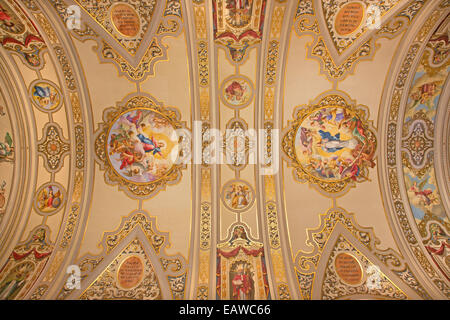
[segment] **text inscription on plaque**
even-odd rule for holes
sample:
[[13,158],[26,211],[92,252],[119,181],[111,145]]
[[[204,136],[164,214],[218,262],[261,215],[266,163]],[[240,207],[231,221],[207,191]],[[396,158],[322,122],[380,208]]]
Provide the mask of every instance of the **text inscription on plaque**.
[[335,29],[338,34],[344,36],[348,35],[354,32],[360,25],[363,19],[364,15],[364,9],[362,4],[358,2],[353,2],[345,5],[340,9],[336,17],[335,22]]
[[117,4],[112,7],[111,12],[111,19],[118,32],[125,36],[130,37],[135,37],[139,33],[140,25],[139,17],[135,10],[131,6],[124,4]]
[[132,256],[125,259],[122,263],[118,271],[118,284],[124,289],[128,289],[132,288],[136,286],[140,283],[143,278],[144,272],[144,267],[142,261],[138,256]]
[[362,270],[360,265],[356,258],[349,254],[345,253],[341,253],[336,256],[335,261],[335,268],[338,275],[345,283],[352,285],[357,285],[361,283],[362,279]]

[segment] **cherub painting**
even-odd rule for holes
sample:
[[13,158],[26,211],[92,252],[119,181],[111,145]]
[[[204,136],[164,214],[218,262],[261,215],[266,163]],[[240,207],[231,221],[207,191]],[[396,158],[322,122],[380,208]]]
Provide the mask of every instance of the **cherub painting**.
[[108,153],[109,159],[115,170],[123,177],[133,182],[145,183],[154,181],[160,178],[169,171],[176,159],[178,152],[178,139],[173,127],[167,119],[161,115],[153,111],[145,109],[137,109],[122,114],[115,122],[111,128],[108,139]]
[[441,205],[435,183],[433,170],[420,179],[417,177],[408,169],[408,171],[405,175],[405,183],[406,189],[411,206],[411,208],[415,218],[420,220],[424,217],[426,213],[430,213],[438,217],[443,217],[446,215],[444,210]]
[[252,269],[252,265],[245,261],[235,261],[230,269],[230,277],[229,275],[230,283],[230,296],[232,300],[253,300],[255,295],[254,273]]
[[227,103],[233,106],[240,106],[246,104],[250,100],[251,96],[251,89],[249,85],[245,80],[241,79],[234,79],[227,82],[224,88],[224,98]]
[[232,209],[241,210],[245,209],[251,204],[252,198],[252,194],[249,187],[243,183],[231,183],[225,190],[224,196],[224,200],[228,207]]

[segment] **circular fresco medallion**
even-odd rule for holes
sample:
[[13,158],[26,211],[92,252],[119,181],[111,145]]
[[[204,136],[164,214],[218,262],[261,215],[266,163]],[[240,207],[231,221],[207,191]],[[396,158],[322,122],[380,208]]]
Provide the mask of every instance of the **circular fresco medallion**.
[[124,3],[120,3],[113,6],[110,11],[112,23],[118,32],[122,35],[128,37],[136,37],[140,30],[140,23],[139,16],[134,8]]
[[353,255],[346,253],[339,253],[335,259],[335,266],[336,272],[343,282],[350,285],[358,285],[362,282],[363,278],[363,272],[361,266],[359,262]]
[[35,209],[40,213],[44,215],[50,215],[54,214],[62,208],[64,204],[66,197],[65,190],[60,184],[52,182],[53,183],[47,183],[41,186],[38,190],[36,194],[35,201]]
[[160,179],[169,173],[177,158],[179,149],[178,140],[178,136],[170,120],[152,109],[142,108],[128,110],[117,117],[113,122],[108,132],[107,149],[107,157],[113,169],[123,178],[134,183],[149,183]]
[[362,122],[355,113],[344,108],[340,107],[323,107],[325,108],[316,109],[304,117],[297,129],[295,139],[295,153],[298,162],[306,173],[322,181],[340,181],[349,179],[356,180],[367,179],[365,169],[369,166],[373,168],[375,165],[373,158],[376,149],[374,136],[367,127]]
[[226,208],[232,211],[237,212],[241,212],[247,210],[252,206],[255,199],[253,190],[251,186],[247,182],[240,180],[232,180],[225,184],[223,188],[222,195],[222,200]]
[[137,286],[142,280],[144,276],[144,265],[140,257],[134,256],[130,256],[125,259],[121,264],[118,271],[117,275],[118,283],[120,287],[127,290]]
[[253,95],[253,91],[251,81],[241,76],[239,76],[224,81],[221,88],[223,102],[228,106],[232,108],[242,108],[247,106],[251,102]]
[[364,16],[364,8],[362,4],[358,2],[352,2],[344,5],[338,12],[335,19],[335,29],[338,34],[342,36],[346,36],[351,34],[357,30],[360,26],[363,20]]
[[42,111],[47,112],[52,111],[56,111],[61,105],[61,95],[59,90],[55,84],[50,81],[46,80],[37,80],[32,83],[30,87],[30,94],[32,98],[33,103]]

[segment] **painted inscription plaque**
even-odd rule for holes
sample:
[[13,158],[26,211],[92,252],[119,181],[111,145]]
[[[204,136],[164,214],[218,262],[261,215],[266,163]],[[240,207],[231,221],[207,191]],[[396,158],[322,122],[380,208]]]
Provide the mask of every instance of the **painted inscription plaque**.
[[139,17],[135,10],[130,6],[124,3],[120,3],[113,6],[111,10],[111,19],[113,24],[119,33],[125,36],[130,37],[136,37],[140,30],[140,26]]
[[339,11],[336,17],[335,22],[335,29],[338,34],[342,36],[346,36],[349,35],[357,30],[361,24],[364,16],[364,9],[362,4],[358,2],[350,2],[352,3],[345,4]]
[[335,266],[336,272],[343,282],[350,285],[359,285],[361,282],[363,273],[360,265],[357,259],[351,255],[346,253],[341,253],[336,256],[335,261]]
[[142,280],[144,275],[144,266],[142,261],[139,257],[135,256],[130,256],[122,262],[117,275],[118,281],[119,286],[125,289],[130,289],[137,286]]

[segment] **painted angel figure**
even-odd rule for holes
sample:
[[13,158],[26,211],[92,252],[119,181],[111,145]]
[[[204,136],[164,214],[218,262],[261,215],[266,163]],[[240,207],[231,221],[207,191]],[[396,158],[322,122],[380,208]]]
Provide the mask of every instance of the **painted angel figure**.
[[0,142],[0,162],[4,162],[8,161],[9,162],[13,161],[13,159],[14,147],[12,146],[13,142],[13,141],[8,131],[5,136],[5,143]]
[[432,243],[438,245],[441,243],[440,240],[444,240],[445,242],[449,242],[450,240],[450,236],[448,236],[444,230],[437,224],[436,223],[432,223],[429,227],[430,235],[431,235],[430,239]]
[[301,143],[306,150],[304,151],[302,152],[307,154],[310,155],[312,154],[312,149],[313,139],[311,130],[301,127],[300,135],[300,139]]
[[437,90],[438,82],[430,82],[424,84],[411,93],[411,99],[413,100],[413,104],[411,108],[412,109],[416,108],[419,104],[425,105],[430,111],[433,107],[433,102],[432,100],[435,95]]
[[146,136],[143,130],[146,126],[143,124],[141,124],[141,129],[138,134],[137,136],[138,138],[141,142],[145,153],[150,153],[154,155],[159,154],[162,158],[163,156],[161,150],[161,148],[165,147],[165,143],[162,141],[156,141],[153,136],[150,138]]
[[333,136],[333,135],[327,131],[319,130],[319,133],[322,139],[320,143],[320,145],[324,151],[325,151],[329,153],[333,153],[344,148],[347,148],[354,149],[358,143],[355,139],[346,140],[342,141],[340,137],[340,132]]
[[417,181],[414,181],[412,186],[411,186],[410,190],[413,191],[416,196],[417,197],[421,199],[424,205],[428,206],[434,202],[435,201],[435,197],[433,196],[433,192],[430,188],[426,189],[423,187],[427,184],[427,180],[425,180],[418,184],[417,185]]

